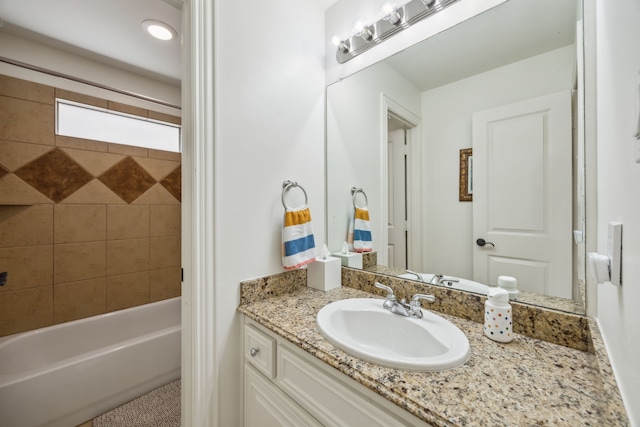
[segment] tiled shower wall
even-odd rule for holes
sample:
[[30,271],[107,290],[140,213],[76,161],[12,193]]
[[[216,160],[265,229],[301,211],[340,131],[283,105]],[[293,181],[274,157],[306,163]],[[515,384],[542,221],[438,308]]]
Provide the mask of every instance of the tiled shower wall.
[[8,271],[8,281],[0,289],[0,337],[11,334],[178,296],[181,284],[180,225],[181,171],[180,154],[55,135],[55,97],[179,124],[178,117],[104,100],[6,76],[0,76],[0,272]]

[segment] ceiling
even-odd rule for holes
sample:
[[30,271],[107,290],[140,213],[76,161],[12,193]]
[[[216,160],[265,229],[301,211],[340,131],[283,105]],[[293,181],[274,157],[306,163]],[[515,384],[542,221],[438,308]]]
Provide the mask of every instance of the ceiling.
[[[143,31],[141,24],[146,19],[160,20],[170,25],[181,35],[181,0],[0,0],[1,31],[13,34],[159,80],[178,87],[181,79],[181,52],[180,37],[165,42],[154,39]],[[540,53],[573,43],[577,7],[576,0],[511,0],[473,19],[473,25],[461,24],[388,59],[389,63],[422,91],[504,65]],[[325,9],[337,0],[307,0]]]
[[574,43],[579,0],[510,0],[494,8],[399,53],[388,59],[388,63],[422,92],[440,86]]
[[181,35],[181,0],[0,0],[0,17],[3,22],[1,31],[11,33],[44,44],[144,75],[176,86],[180,86],[181,68],[181,56],[180,37],[169,41],[156,40],[142,30],[141,22],[147,19],[159,20],[169,24]]

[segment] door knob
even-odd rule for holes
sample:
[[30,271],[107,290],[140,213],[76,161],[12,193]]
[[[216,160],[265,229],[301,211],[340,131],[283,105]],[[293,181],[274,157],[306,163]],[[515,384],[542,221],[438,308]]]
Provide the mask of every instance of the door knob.
[[476,244],[481,247],[483,247],[486,245],[490,245],[493,247],[495,247],[495,245],[491,242],[486,241],[485,239],[480,238],[476,240]]
[[259,348],[251,348],[249,352],[251,357],[256,357],[260,350]]

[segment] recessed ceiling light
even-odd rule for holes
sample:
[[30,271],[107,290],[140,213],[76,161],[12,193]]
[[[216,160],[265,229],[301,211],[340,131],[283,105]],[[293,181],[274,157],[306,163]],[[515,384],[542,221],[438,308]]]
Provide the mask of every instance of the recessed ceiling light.
[[158,39],[166,41],[172,39],[177,36],[177,32],[169,25],[163,22],[156,20],[146,20],[142,22],[142,26],[149,34]]

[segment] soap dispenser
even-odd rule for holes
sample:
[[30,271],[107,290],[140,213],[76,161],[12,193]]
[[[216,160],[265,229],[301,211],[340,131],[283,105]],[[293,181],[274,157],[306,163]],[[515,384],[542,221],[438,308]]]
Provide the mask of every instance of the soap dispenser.
[[499,288],[491,288],[488,293],[488,297],[485,306],[485,316],[484,331],[486,336],[495,341],[505,343],[509,342],[513,340],[512,320],[512,308],[509,302],[509,294],[505,289]]

